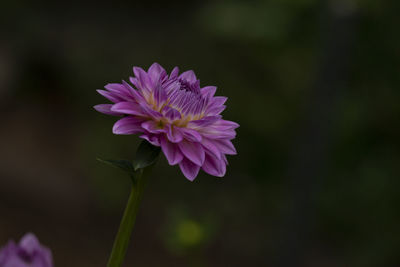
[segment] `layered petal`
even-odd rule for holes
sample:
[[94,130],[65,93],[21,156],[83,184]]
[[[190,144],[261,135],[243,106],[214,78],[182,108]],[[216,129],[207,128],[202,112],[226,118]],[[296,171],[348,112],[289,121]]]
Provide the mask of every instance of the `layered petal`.
[[218,139],[220,140],[213,140],[209,141],[212,142],[218,149],[221,153],[231,155],[236,155],[237,153],[235,148],[230,140],[222,139]]
[[119,120],[114,124],[113,128],[113,132],[114,134],[125,135],[141,133],[144,131],[140,124],[144,121],[143,120],[138,118],[129,116],[130,117],[125,117]]
[[111,109],[113,105],[111,104],[101,104],[94,106],[94,109],[101,113],[114,116],[121,116],[122,114],[118,112],[112,111]]
[[163,152],[166,157],[169,164],[171,165],[175,165],[181,162],[183,158],[183,155],[180,150],[177,144],[169,142],[165,137],[161,137],[161,148]]
[[205,153],[203,148],[200,143],[193,142],[189,142],[185,140],[183,141],[178,143],[179,148],[183,155],[195,164],[199,166],[202,166],[204,162],[205,157]]
[[215,116],[210,116],[204,117],[201,119],[197,120],[193,120],[188,123],[189,127],[198,128],[203,128],[205,127],[213,124],[219,120],[220,120],[221,116],[217,115]]
[[131,101],[132,99],[131,93],[129,91],[125,86],[119,83],[110,83],[106,85],[105,88],[106,89],[114,95],[117,96],[122,99],[127,101]]
[[185,139],[191,142],[201,142],[202,138],[201,134],[198,132],[192,129],[188,128],[183,128],[182,131],[183,135]]
[[200,166],[197,165],[193,163],[189,160],[185,158],[179,163],[179,165],[181,170],[184,175],[188,180],[193,181],[196,177],[197,176],[200,169]]
[[177,110],[173,108],[168,106],[164,106],[164,108],[162,110],[162,114],[171,121],[178,120],[176,119],[181,119],[182,117],[181,113]]
[[201,94],[206,97],[208,98],[206,99],[211,99],[214,95],[216,91],[217,87],[213,86],[206,86],[201,89]]
[[206,138],[203,137],[201,143],[203,146],[205,150],[205,152],[207,152],[212,155],[219,159],[221,159],[221,155],[222,153],[219,149],[215,143],[215,140],[213,140]]
[[146,130],[150,133],[155,134],[165,133],[167,131],[161,126],[160,126],[158,122],[151,120],[150,120],[143,122],[141,125],[142,128]]
[[145,96],[148,96],[152,90],[153,83],[152,82],[152,81],[148,75],[142,68],[138,67],[134,67],[133,70],[138,82],[138,89],[140,89]]
[[115,104],[111,107],[111,111],[116,112],[120,114],[125,114],[134,115],[143,116],[143,111],[141,107],[136,103],[124,101]]
[[140,136],[139,137],[146,140],[150,143],[155,146],[159,146],[161,145],[160,140],[160,139],[159,135],[157,135],[146,133],[148,134],[144,134]]
[[117,94],[103,90],[96,90],[97,92],[112,102],[115,103],[122,101],[123,101],[123,98],[119,97],[118,94]]
[[186,71],[182,73],[179,77],[179,78],[187,81],[188,82],[192,83],[196,82],[197,79],[195,73],[191,70],[187,71]]
[[170,125],[167,125],[167,137],[170,142],[177,143],[181,142],[183,139],[183,135],[179,127],[174,126]]
[[149,67],[148,74],[153,83],[153,85],[155,85],[167,75],[165,70],[157,63],[154,63]]
[[177,78],[179,73],[179,69],[178,67],[174,67],[173,70],[172,70],[169,78],[171,79],[175,79]]
[[124,86],[127,88],[130,94],[136,102],[140,103],[141,102],[145,101],[145,100],[141,94],[140,93],[140,92],[131,87],[127,82],[123,81],[122,81]]
[[208,153],[206,153],[206,155],[204,163],[202,166],[202,169],[207,173],[211,175],[219,177],[223,177],[225,175],[226,171],[226,165],[223,159],[219,159]]

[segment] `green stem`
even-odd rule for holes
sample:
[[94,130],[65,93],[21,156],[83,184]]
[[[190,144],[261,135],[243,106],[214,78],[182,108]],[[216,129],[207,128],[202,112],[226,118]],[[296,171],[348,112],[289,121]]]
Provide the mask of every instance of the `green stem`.
[[120,225],[117,235],[115,239],[111,254],[108,263],[107,267],[118,267],[122,266],[123,261],[125,257],[130,240],[131,235],[135,222],[139,206],[140,201],[142,196],[146,181],[146,172],[144,169],[140,169],[137,173],[134,181],[136,181],[132,186],[131,192]]

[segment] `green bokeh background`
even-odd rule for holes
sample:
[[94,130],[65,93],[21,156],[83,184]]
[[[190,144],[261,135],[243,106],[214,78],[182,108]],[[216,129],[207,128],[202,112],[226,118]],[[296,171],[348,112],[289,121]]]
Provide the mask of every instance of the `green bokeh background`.
[[[185,180],[178,167],[170,167],[162,156],[146,189],[125,266],[327,266],[348,266],[357,267],[400,266],[400,228],[400,179],[400,126],[400,72],[399,1],[360,1],[275,0],[255,1],[115,1],[88,3],[73,1],[18,1],[1,2],[0,37],[0,244],[5,244],[10,238],[19,239],[25,232],[32,231],[53,251],[56,266],[105,266],[129,190],[129,182],[122,172],[97,162],[96,158],[132,158],[140,140],[137,136],[114,136],[111,131],[115,118],[96,113],[92,106],[106,101],[94,91],[107,83],[128,80],[134,65],[147,68],[156,60],[169,71],[176,65],[182,70],[193,69],[204,85],[217,85],[217,94],[230,97],[223,117],[241,124],[234,142],[239,154],[230,158],[225,178],[214,178],[202,172],[193,183]],[[339,53],[334,63],[323,59],[336,50],[335,42],[348,41],[347,53]],[[349,35],[342,35],[331,16],[352,18],[343,28],[353,26]],[[340,80],[319,77],[329,68],[344,70]],[[330,84],[333,92],[324,91]]]

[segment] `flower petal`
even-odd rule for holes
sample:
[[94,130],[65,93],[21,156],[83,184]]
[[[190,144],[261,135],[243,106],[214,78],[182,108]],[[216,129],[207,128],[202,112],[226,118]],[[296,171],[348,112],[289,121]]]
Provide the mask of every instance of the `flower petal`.
[[139,136],[139,137],[144,139],[148,141],[150,143],[155,146],[160,146],[160,143],[158,135],[144,134],[142,135]]
[[148,75],[142,68],[138,67],[133,67],[133,71],[135,75],[135,76],[138,80],[139,85],[140,85],[138,89],[143,91],[142,92],[145,94],[147,94],[152,91],[152,82]]
[[221,117],[220,115],[216,115],[214,116],[208,116],[201,118],[203,119],[198,120],[194,120],[189,122],[188,125],[195,128],[200,127],[205,127],[212,124],[221,119]]
[[165,88],[162,88],[161,84],[157,84],[154,90],[154,98],[156,102],[156,103],[160,108],[167,100],[167,95],[164,89]]
[[207,107],[205,113],[209,115],[216,115],[222,112],[225,108],[225,107],[223,104],[227,101],[227,97],[223,97],[219,96],[220,97],[215,97],[211,98]]
[[116,103],[121,101],[124,100],[117,95],[117,94],[104,90],[96,90],[99,94],[103,96],[112,102]]
[[213,86],[208,86],[201,88],[201,94],[205,97],[209,99],[211,99],[214,95],[216,91],[217,87]]
[[155,62],[149,67],[148,71],[148,75],[151,79],[153,83],[153,85],[155,85],[162,79],[167,75],[165,69],[159,65],[159,64]]
[[196,82],[197,79],[195,73],[194,74],[193,70],[188,70],[190,71],[186,71],[182,73],[179,77],[181,79],[185,80],[190,83],[192,83]]
[[188,128],[182,128],[182,132],[185,139],[192,142],[200,142],[202,140],[202,136],[195,130]]
[[169,78],[171,79],[175,79],[177,78],[179,73],[179,69],[178,67],[174,67],[173,70],[172,70]]
[[110,83],[104,86],[104,88],[105,88],[109,91],[115,94],[116,94],[122,98],[126,99],[130,99],[131,97],[128,89],[123,85],[119,83]]
[[186,141],[186,140],[181,141],[183,142],[178,143],[178,145],[180,149],[184,156],[190,160],[195,164],[199,166],[200,166],[204,163],[205,155],[204,149],[200,143]]
[[217,96],[218,97],[213,97],[210,101],[209,106],[218,106],[222,105],[226,102],[228,98],[227,97]]
[[167,125],[167,134],[168,140],[174,143],[177,143],[182,141],[183,139],[183,135],[180,128],[175,126]]
[[223,159],[219,159],[215,157],[208,153],[206,153],[206,155],[204,163],[202,167],[203,170],[207,173],[214,176],[221,177],[225,175],[226,171],[226,165]]
[[213,144],[216,145],[216,146],[222,153],[230,155],[236,155],[237,153],[236,149],[235,148],[230,140],[222,139],[218,140],[212,140]]
[[119,120],[114,124],[113,128],[113,132],[114,134],[127,135],[132,134],[141,133],[144,131],[140,124],[144,121],[143,120],[138,118],[129,116],[130,117],[125,117]]
[[156,111],[149,107],[147,103],[141,103],[143,102],[139,103],[140,107],[142,108],[143,112],[154,119],[157,119],[162,118],[162,114],[157,111]]
[[181,113],[177,110],[173,108],[168,106],[164,106],[161,112],[167,118],[172,121],[179,119],[182,117]]
[[122,116],[122,114],[121,113],[112,111],[111,108],[114,105],[112,104],[98,104],[100,105],[95,105],[94,108],[97,111],[104,114],[115,116]]
[[152,120],[150,120],[143,122],[141,125],[141,127],[151,133],[156,133],[154,134],[166,132],[166,130],[160,127],[156,122]]
[[140,106],[136,103],[124,101],[125,102],[120,102],[112,106],[111,111],[117,112],[125,114],[135,115],[142,116],[144,115],[142,110]]
[[206,112],[204,112],[208,115],[218,115],[223,111],[224,111],[226,107],[225,105],[220,105],[222,106],[216,106],[211,108],[207,108]]
[[136,77],[129,77],[130,82],[138,89],[142,86],[141,85],[139,81]]
[[196,177],[197,176],[200,169],[200,166],[198,166],[194,164],[190,161],[185,158],[179,163],[179,165],[181,170],[184,175],[188,180],[193,181]]
[[162,137],[160,138],[161,142],[161,147],[163,152],[166,157],[169,164],[171,165],[175,165],[181,162],[183,158],[183,156],[179,149],[178,145],[170,142],[164,137]]
[[123,85],[127,88],[130,94],[133,98],[137,102],[145,101],[143,97],[140,93],[140,92],[136,90],[125,81],[122,81]]
[[226,120],[221,119],[219,120],[213,125],[216,126],[221,129],[229,130],[231,129],[235,129],[239,127],[239,125],[238,123]]
[[220,129],[217,127],[205,127],[207,128],[202,128],[198,130],[201,131],[201,134],[206,137],[212,139],[226,139],[230,140],[235,138],[236,136],[236,131],[232,129]]
[[221,159],[221,152],[219,148],[215,145],[215,140],[213,140],[206,138],[203,137],[201,143],[203,146],[206,152],[207,152],[210,154],[211,154],[219,159]]

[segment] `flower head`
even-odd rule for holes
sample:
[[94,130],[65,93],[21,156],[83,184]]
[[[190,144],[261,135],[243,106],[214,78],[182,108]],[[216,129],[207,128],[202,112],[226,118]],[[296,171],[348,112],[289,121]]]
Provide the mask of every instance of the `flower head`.
[[35,235],[28,233],[20,241],[18,245],[14,241],[10,241],[7,245],[0,249],[0,266],[5,267],[53,267],[51,251],[47,248],[41,245]]
[[155,146],[160,146],[170,165],[179,165],[184,175],[190,180],[194,180],[201,168],[206,172],[212,175],[221,177],[225,175],[227,162],[226,155],[235,155],[236,151],[231,141],[236,135],[235,129],[240,125],[234,122],[222,119],[221,113],[225,108],[226,97],[214,96],[217,87],[212,86],[200,87],[200,82],[192,70],[179,74],[179,70],[176,66],[169,75],[158,63],[153,63],[147,72],[138,67],[132,68],[135,76],[130,78],[133,87],[126,82],[107,84],[104,90],[97,91],[114,104],[98,104],[94,108],[98,111],[109,115],[124,116],[113,125],[113,133],[126,135],[137,134]]

